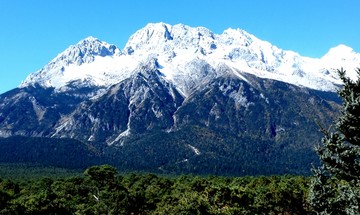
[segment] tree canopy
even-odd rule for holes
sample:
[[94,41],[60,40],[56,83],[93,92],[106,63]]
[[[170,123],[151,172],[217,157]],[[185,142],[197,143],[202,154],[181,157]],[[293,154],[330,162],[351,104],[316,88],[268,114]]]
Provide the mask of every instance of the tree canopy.
[[150,174],[136,174],[118,175],[115,168],[107,165],[89,167],[84,173],[84,176],[79,176],[63,178],[45,178],[38,180],[17,182],[7,179],[0,179],[0,214],[124,214],[219,214],[311,214],[306,199],[309,182],[308,178],[301,176],[287,176],[231,177],[209,176],[205,177],[184,175],[173,177]]

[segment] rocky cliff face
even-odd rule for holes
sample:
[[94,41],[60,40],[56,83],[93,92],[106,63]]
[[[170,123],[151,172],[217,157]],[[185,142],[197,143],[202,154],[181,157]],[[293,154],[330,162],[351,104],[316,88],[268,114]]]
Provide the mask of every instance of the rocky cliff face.
[[129,78],[113,86],[103,95],[99,98],[82,103],[71,115],[63,117],[55,127],[56,132],[51,136],[58,137],[69,137],[84,140],[101,142],[105,142],[109,144],[117,143],[132,133],[136,134],[140,134],[156,130],[169,130],[174,124],[173,116],[176,110],[181,106],[184,99],[182,95],[177,91],[173,85],[165,81],[159,71],[150,66],[144,67],[140,71]]

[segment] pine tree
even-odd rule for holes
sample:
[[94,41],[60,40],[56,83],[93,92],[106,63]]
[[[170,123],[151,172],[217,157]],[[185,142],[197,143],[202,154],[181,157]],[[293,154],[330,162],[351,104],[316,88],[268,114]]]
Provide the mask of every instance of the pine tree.
[[317,214],[360,214],[360,70],[359,67],[356,71],[358,75],[356,82],[346,76],[346,72],[342,69],[338,71],[340,77],[344,84],[342,88],[337,92],[343,100],[342,110],[339,118],[333,127],[328,131],[323,128],[324,137],[322,140],[323,145],[315,148],[322,162],[322,166],[317,169],[313,169],[314,175],[311,185],[309,196],[309,203]]

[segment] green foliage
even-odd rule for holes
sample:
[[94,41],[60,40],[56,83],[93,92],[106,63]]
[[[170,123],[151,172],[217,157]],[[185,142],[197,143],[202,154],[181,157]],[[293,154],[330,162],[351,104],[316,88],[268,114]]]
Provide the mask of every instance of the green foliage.
[[138,214],[215,214],[220,215],[229,214],[311,214],[306,199],[309,179],[299,176],[272,176],[250,177],[226,177],[212,176],[204,177],[183,175],[176,177],[163,177],[153,174],[138,174],[118,175],[116,169],[108,165],[89,167],[84,173],[84,177],[50,178],[43,178],[39,180],[16,182],[8,179],[4,180],[0,179],[0,214]]
[[357,68],[358,78],[355,82],[348,78],[344,70],[339,70],[339,75],[344,84],[342,88],[338,93],[343,98],[343,103],[341,115],[335,125],[333,131],[322,130],[325,136],[322,140],[323,145],[316,149],[323,164],[320,168],[314,170],[314,177],[312,181],[309,198],[309,202],[317,213],[322,214],[359,214],[360,208],[360,69]]
[[104,185],[106,184],[113,183],[115,179],[117,172],[116,168],[113,167],[109,165],[105,164],[106,165],[97,166],[93,166],[85,170],[84,174],[86,175],[84,176],[89,176],[91,180],[95,181],[97,184],[105,186]]
[[19,181],[20,180],[32,180],[41,178],[45,177],[56,178],[64,178],[72,176],[80,176],[83,170],[69,169],[54,167],[28,163],[0,163],[0,177],[7,179],[11,179]]

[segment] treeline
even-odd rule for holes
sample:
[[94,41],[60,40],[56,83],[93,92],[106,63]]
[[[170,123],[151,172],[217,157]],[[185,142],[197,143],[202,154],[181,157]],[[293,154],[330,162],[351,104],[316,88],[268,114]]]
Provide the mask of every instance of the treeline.
[[40,179],[45,177],[56,178],[63,178],[75,176],[79,176],[83,174],[84,169],[72,169],[60,168],[52,166],[46,166],[38,164],[24,163],[0,163],[0,178],[5,179],[12,179],[17,181],[32,180]]
[[93,166],[87,169],[82,176],[75,176],[64,178],[43,178],[38,180],[24,181],[18,181],[7,179],[0,179],[0,214],[123,214],[312,214],[306,200],[310,179],[302,176],[285,176],[231,177],[210,176],[206,177],[184,175],[175,177],[168,177],[151,174],[135,174],[119,175],[114,167],[107,165]]
[[[107,146],[106,144],[89,142],[84,143],[73,139],[63,139],[36,137],[13,136],[8,138],[0,138],[0,163],[12,164],[37,165],[47,167],[54,167],[77,170],[96,165],[109,164],[115,167],[121,172],[131,172],[135,171],[178,175],[185,174],[208,175],[237,176],[254,175],[281,175],[285,174],[298,175],[310,175],[311,164],[318,166],[319,160],[315,152],[312,148],[305,149],[300,143],[289,148],[290,145],[276,144],[265,140],[261,141],[254,139],[242,137],[241,141],[231,133],[218,130],[216,131],[195,126],[184,128],[180,131],[167,133],[162,131],[154,132],[146,137],[136,136],[128,139],[131,143],[120,146]],[[202,153],[196,154],[190,146],[194,147]]]
[[97,165],[102,162],[108,163],[107,160],[102,157],[102,153],[100,147],[97,148],[73,139],[67,139],[39,137],[12,136],[7,138],[0,138],[0,163],[9,163],[37,164],[47,166],[51,166],[60,167],[68,169],[86,169],[88,166]]

